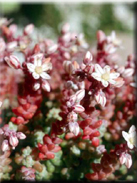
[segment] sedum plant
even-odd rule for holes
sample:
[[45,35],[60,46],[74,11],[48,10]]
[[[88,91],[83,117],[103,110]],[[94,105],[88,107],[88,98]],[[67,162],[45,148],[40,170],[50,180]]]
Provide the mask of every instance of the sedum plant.
[[[91,48],[84,39],[83,34],[78,34],[71,32],[67,22],[62,28],[59,36],[57,42],[46,38],[40,39],[33,33],[34,29],[34,25],[30,24],[26,26],[20,35],[17,34],[18,30],[18,26],[12,23],[12,21],[2,17],[0,20],[0,77],[1,81],[0,100],[0,112],[1,116],[0,121],[0,157],[1,161],[0,168],[0,180],[94,180],[132,180],[136,179],[136,172],[137,168],[136,164],[137,152],[137,134],[135,126],[135,120],[136,116],[135,109],[135,104],[136,100],[135,93],[136,88],[135,81],[135,60],[133,55],[129,55],[124,65],[118,65],[119,56],[116,51],[121,48],[121,42],[116,36],[114,31],[108,36],[101,30],[97,31],[97,42],[96,49]],[[126,172],[129,168],[129,173]]]

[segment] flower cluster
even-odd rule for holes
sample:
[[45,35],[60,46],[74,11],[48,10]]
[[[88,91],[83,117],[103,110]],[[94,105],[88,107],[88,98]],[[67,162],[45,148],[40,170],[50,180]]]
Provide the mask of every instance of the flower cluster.
[[85,41],[83,33],[78,34],[71,31],[68,22],[62,28],[56,43],[53,39],[48,39],[44,37],[40,39],[35,35],[35,29],[33,24],[27,25],[18,36],[17,32],[19,28],[9,20],[5,18],[0,18],[0,81],[1,79],[0,88],[0,158],[1,162],[0,169],[0,180],[27,180],[31,181],[36,180],[57,180],[79,180],[86,181],[86,179],[93,180],[116,180],[129,179],[126,174],[127,169],[131,168],[130,175],[131,180],[135,177],[137,168],[134,164],[136,164],[137,150],[137,133],[135,125],[136,113],[136,101],[135,92],[136,88],[135,81],[135,59],[132,55],[128,55],[126,63],[120,66],[118,63],[119,57],[117,50],[122,48],[122,42],[116,36],[114,31],[108,36],[101,30],[97,31],[97,44],[96,48],[91,48],[90,44]]

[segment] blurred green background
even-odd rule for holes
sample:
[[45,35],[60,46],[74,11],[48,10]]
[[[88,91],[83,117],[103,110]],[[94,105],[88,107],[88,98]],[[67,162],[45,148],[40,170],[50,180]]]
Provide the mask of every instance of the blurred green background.
[[36,34],[33,34],[34,36],[37,35],[40,37],[49,38],[57,40],[60,32],[61,26],[66,22],[70,23],[71,29],[73,31],[79,33],[83,32],[85,36],[86,41],[93,45],[96,38],[96,31],[100,29],[104,31],[108,36],[112,30],[115,30],[118,36],[123,42],[125,49],[120,51],[121,57],[122,55],[122,60],[125,60],[128,54],[132,54],[134,51],[134,11],[134,7],[133,3],[100,3],[102,4],[96,3],[38,3],[26,3],[28,4],[20,3],[6,3],[2,2],[4,3],[0,3],[0,15],[10,18],[9,19],[13,18],[13,22],[17,24],[21,27],[25,26],[26,24],[33,23],[37,28]]
[[133,32],[133,5],[132,3],[124,4],[126,3],[114,3],[108,4],[104,3],[100,4],[84,3],[74,3],[76,4],[68,3],[61,3],[44,3],[46,4],[32,3],[23,4],[17,3],[1,3],[0,10],[2,15],[2,11],[4,15],[9,18],[13,18],[15,23],[20,24],[18,25],[23,26],[29,23],[33,22],[35,26],[40,28],[45,25],[49,28],[51,33],[55,35],[55,36],[59,34],[60,26],[65,22],[69,22],[73,31],[82,32],[84,33],[87,40],[91,39],[95,36],[96,30],[101,29],[106,32],[110,32],[113,28],[113,30],[118,30],[124,32]]

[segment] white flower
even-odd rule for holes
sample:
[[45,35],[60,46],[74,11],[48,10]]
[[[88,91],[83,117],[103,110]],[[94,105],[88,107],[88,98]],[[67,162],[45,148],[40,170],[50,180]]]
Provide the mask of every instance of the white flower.
[[115,85],[116,81],[114,80],[118,78],[120,74],[116,72],[110,72],[110,67],[107,65],[102,69],[100,65],[99,64],[95,64],[95,72],[92,73],[92,77],[97,80],[100,81],[101,81],[102,85],[105,87],[107,87],[109,83]]
[[35,56],[34,59],[34,64],[31,63],[27,63],[27,67],[30,72],[31,72],[33,77],[35,78],[33,79],[39,79],[40,77],[44,79],[50,79],[50,75],[45,72],[51,69],[52,69],[52,65],[47,58],[46,60],[43,64],[42,62],[42,58],[38,56],[40,55],[39,54]]
[[122,134],[124,138],[127,142],[128,147],[131,149],[133,149],[135,145],[136,148],[137,146],[137,136],[136,129],[134,125],[133,124],[130,128],[128,133],[124,131],[122,131]]

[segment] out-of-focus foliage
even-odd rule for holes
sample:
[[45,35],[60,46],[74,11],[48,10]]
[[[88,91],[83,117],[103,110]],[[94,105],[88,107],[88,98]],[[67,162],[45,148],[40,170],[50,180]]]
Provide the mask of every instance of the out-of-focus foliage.
[[51,35],[55,37],[59,32],[60,28],[64,22],[69,22],[73,30],[79,32],[83,32],[87,40],[89,39],[93,39],[95,35],[96,31],[100,29],[106,32],[110,32],[113,27],[113,30],[125,32],[129,32],[133,31],[133,22],[134,24],[133,17],[134,19],[133,12],[133,5],[131,4],[119,3],[115,4],[96,4],[80,3],[76,4],[66,3],[53,3],[37,4],[33,3],[29,4],[18,4],[13,3],[9,5],[9,3],[1,3],[0,10],[7,17],[14,17],[14,22],[22,26],[26,25],[28,23],[32,22],[44,32],[42,28],[46,26],[47,35],[51,36]]

